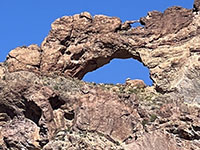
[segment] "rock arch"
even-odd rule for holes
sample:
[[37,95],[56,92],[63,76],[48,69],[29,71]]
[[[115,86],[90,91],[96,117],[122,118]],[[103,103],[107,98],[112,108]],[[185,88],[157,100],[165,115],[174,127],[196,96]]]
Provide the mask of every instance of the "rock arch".
[[153,85],[153,82],[149,74],[149,69],[140,62],[138,60],[131,58],[127,58],[123,59],[119,58],[114,58],[107,64],[99,68],[94,71],[86,73],[83,78],[82,80],[88,82],[100,83],[111,84],[115,84],[119,83],[123,84],[125,83],[127,79],[134,80],[143,80],[143,81],[146,85],[151,86]]
[[[199,76],[198,71],[193,71],[200,68],[198,54],[200,47],[199,26],[200,16],[191,10],[180,7],[170,7],[163,13],[156,11],[149,12],[147,16],[140,19],[140,23],[145,27],[131,27],[130,23],[134,23],[134,21],[130,21],[122,23],[120,19],[116,17],[110,17],[102,15],[97,15],[93,17],[87,12],[85,12],[71,16],[65,16],[56,20],[51,26],[52,28],[47,37],[45,38],[40,47],[33,45],[26,47],[17,48],[10,52],[6,62],[9,71],[27,70],[44,74],[60,74],[81,79],[88,72],[96,69],[107,63],[114,58],[133,58],[138,60],[150,69],[150,75],[155,84],[157,90],[163,93],[170,92],[176,90],[181,92],[190,84],[185,84],[186,82],[193,83],[188,75],[192,75],[192,78]],[[196,86],[192,86],[192,91],[195,91]],[[195,82],[199,84],[199,81]]]
[[[149,13],[148,16],[140,19],[140,23],[144,24],[144,27],[131,28],[129,22],[122,23],[118,18],[99,15],[93,18],[89,13],[84,13],[77,15],[67,17],[63,17],[55,21],[52,25],[52,29],[40,47],[36,45],[32,45],[28,47],[19,47],[11,51],[5,63],[0,64],[0,85],[2,121],[3,125],[1,130],[0,141],[4,147],[17,146],[29,146],[33,148],[40,149],[50,140],[47,146],[54,147],[59,142],[51,139],[52,135],[58,130],[57,135],[60,137],[65,134],[61,140],[68,139],[67,134],[80,135],[80,131],[87,131],[100,134],[107,146],[107,140],[120,146],[119,141],[128,149],[136,148],[141,149],[146,146],[140,147],[143,143],[149,143],[151,148],[161,146],[157,149],[162,149],[167,144],[176,150],[176,144],[186,145],[194,149],[199,146],[193,140],[199,140],[199,110],[195,107],[199,107],[200,101],[199,91],[200,85],[200,16],[197,1],[195,1],[195,10],[190,10],[179,7],[173,7],[168,9],[163,13],[155,11]],[[95,85],[87,84],[59,76],[58,75],[74,77],[81,79],[85,72],[98,68],[107,63],[114,58],[136,58],[149,68],[157,90],[143,86],[141,91],[134,91],[130,79],[125,86],[132,90],[124,94],[124,88],[115,86],[119,91],[110,91],[101,88]],[[62,122],[63,118],[73,123],[73,130],[69,130],[68,125]],[[38,105],[33,107],[40,114],[25,109],[30,109],[33,102]],[[159,145],[161,142],[154,143],[158,139],[163,141],[165,134],[164,144]],[[169,141],[175,135],[179,142],[174,141]],[[98,138],[95,134],[89,134],[89,137]],[[50,77],[37,76],[37,73],[43,75],[52,76]],[[16,110],[14,114],[10,112]],[[30,116],[31,112],[35,116]],[[68,127],[63,130],[63,126]],[[149,140],[149,136],[154,138]],[[156,130],[153,125],[157,126]],[[141,94],[142,97],[138,99]],[[19,143],[26,143],[22,145]]]
[[116,58],[123,59],[125,59],[132,58],[141,62],[142,62],[140,57],[132,54],[131,53],[124,50],[122,50],[120,51],[114,52],[114,53],[106,57],[102,56],[102,57],[95,58],[90,60],[84,65],[82,70],[75,75],[75,77],[77,76],[80,79],[82,79],[86,73],[93,71],[107,64],[112,60]]

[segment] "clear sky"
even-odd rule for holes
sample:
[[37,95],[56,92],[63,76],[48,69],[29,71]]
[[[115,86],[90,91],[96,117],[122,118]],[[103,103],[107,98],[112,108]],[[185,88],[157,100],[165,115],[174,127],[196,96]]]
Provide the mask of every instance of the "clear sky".
[[[19,46],[34,44],[40,44],[47,35],[50,29],[51,23],[57,18],[61,17],[65,15],[73,15],[84,11],[88,11],[93,15],[98,14],[102,14],[110,16],[115,16],[119,17],[122,21],[131,20],[137,20],[141,17],[146,16],[147,12],[154,10],[158,10],[163,12],[168,7],[176,5],[191,9],[193,6],[193,0],[97,0],[31,0],[0,0],[0,62],[4,61],[9,51]],[[83,80],[98,82],[123,83],[126,77],[135,78],[141,77],[147,84],[151,84],[151,81],[147,78],[148,74],[148,70],[143,69],[140,66],[140,71],[136,69],[140,64],[134,61],[129,61],[131,60],[117,62],[117,60],[114,60],[106,66],[95,72],[93,76],[88,74]],[[124,71],[128,73],[124,76],[119,74]],[[122,62],[126,67],[121,66]],[[130,68],[125,70],[123,71],[123,68]],[[116,73],[116,70],[122,70],[120,71]],[[107,69],[103,70],[103,68],[111,68]],[[134,72],[135,76],[131,76]],[[110,73],[106,72],[108,69]],[[147,75],[144,74],[147,72]]]

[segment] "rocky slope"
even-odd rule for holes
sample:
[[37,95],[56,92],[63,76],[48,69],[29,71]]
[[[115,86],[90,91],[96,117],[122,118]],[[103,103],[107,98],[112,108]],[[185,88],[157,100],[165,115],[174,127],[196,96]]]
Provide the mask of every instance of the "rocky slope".
[[[127,21],[123,23],[119,18],[100,15],[92,16],[87,12],[71,16],[65,16],[56,20],[51,26],[51,30],[40,46],[34,45],[19,47],[10,52],[5,62],[0,64],[0,149],[22,150],[35,150],[39,149],[50,150],[59,150],[63,149],[74,150],[147,150],[200,150],[200,95],[198,91],[200,86],[200,0],[195,0],[194,9],[190,10],[180,7],[170,7],[162,13],[157,11],[149,12],[147,16],[140,19],[141,26],[135,28],[130,26],[136,21]],[[154,81],[153,86],[149,87],[139,80],[127,80],[125,84],[101,84],[87,83],[80,80],[86,73],[94,70],[110,62],[114,58],[130,58],[137,59],[150,69],[150,78]]]

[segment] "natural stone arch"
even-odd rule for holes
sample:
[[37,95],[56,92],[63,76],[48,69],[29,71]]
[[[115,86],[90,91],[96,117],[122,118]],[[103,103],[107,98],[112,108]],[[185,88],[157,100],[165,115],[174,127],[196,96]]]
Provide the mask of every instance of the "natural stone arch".
[[129,79],[130,81],[135,80],[140,81],[144,83],[148,86],[152,86],[153,84],[153,82],[150,76],[150,70],[142,63],[136,59],[132,58],[127,58],[123,59],[119,58],[114,58],[107,64],[93,71],[89,72],[85,74],[82,80],[88,82],[97,83],[97,84],[101,83],[106,84],[125,84]]
[[[97,15],[93,17],[88,13],[86,12],[72,16],[65,16],[56,20],[51,26],[52,28],[48,36],[45,38],[40,47],[33,45],[26,47],[17,48],[11,51],[7,59],[6,63],[10,72],[24,70],[46,74],[58,74],[77,78],[81,79],[87,72],[97,69],[107,63],[114,58],[133,58],[140,61],[149,68],[151,77],[157,90],[162,93],[166,93],[174,91],[188,95],[183,93],[184,89],[188,89],[188,85],[191,85],[193,93],[199,93],[196,89],[200,84],[198,79],[199,75],[197,71],[200,65],[197,53],[199,53],[200,46],[199,27],[199,23],[200,19],[199,14],[195,13],[191,10],[180,7],[171,7],[164,11],[164,13],[156,11],[149,12],[147,16],[140,19],[140,23],[145,27],[132,27],[129,25],[135,21],[127,21],[123,24],[120,19],[116,17],[110,17],[102,15]],[[189,76],[195,77],[194,82]],[[199,84],[194,86],[193,83]]]
[[80,79],[82,79],[84,76],[85,75],[89,72],[91,72],[101,67],[102,67],[107,64],[111,62],[110,61],[117,58],[120,59],[126,59],[131,58],[137,60],[142,63],[141,58],[138,56],[131,54],[131,53],[124,50],[120,50],[122,51],[118,51],[114,53],[110,56],[106,57],[103,57],[103,56],[96,59],[90,60],[89,60],[87,64],[86,62],[85,68],[83,68],[80,72],[77,77]]
[[[103,25],[98,27],[94,30],[86,30],[95,26],[95,24],[88,14],[75,15],[72,20],[74,23],[70,32],[70,37],[66,36],[68,31],[66,26],[71,24],[69,23],[62,25],[68,21],[61,19],[57,26],[52,27],[52,30],[41,46],[32,45],[28,47],[23,47],[17,48],[10,53],[7,60],[4,64],[0,64],[1,91],[1,103],[10,106],[15,106],[17,116],[12,121],[6,119],[7,123],[3,126],[2,135],[3,144],[14,146],[19,142],[32,147],[40,148],[39,142],[43,141],[41,145],[46,144],[46,136],[40,140],[40,128],[29,119],[33,119],[37,123],[39,118],[35,120],[26,113],[23,118],[23,109],[29,109],[28,105],[23,108],[23,103],[26,99],[30,102],[34,101],[43,110],[41,123],[48,127],[49,137],[58,129],[63,133],[63,126],[61,120],[65,117],[69,120],[75,117],[73,132],[76,130],[96,132],[105,134],[103,141],[109,140],[117,145],[119,140],[127,149],[145,149],[149,147],[156,147],[163,150],[168,145],[167,149],[178,149],[176,146],[185,145],[197,150],[195,143],[199,138],[199,110],[195,107],[185,105],[181,99],[183,98],[185,102],[199,102],[200,74],[200,42],[199,29],[200,15],[191,13],[191,10],[187,10],[177,7],[169,8],[164,14],[157,12],[152,12],[145,18],[141,19],[141,23],[146,24],[144,28],[122,28],[123,24],[114,30],[106,32],[112,26],[108,26],[99,30]],[[150,103],[144,103],[146,96],[143,97],[143,92],[134,94],[116,93],[82,82],[75,82],[69,79],[56,76],[48,77],[38,76],[34,73],[39,73],[47,75],[56,74],[60,74],[66,76],[77,77],[88,65],[89,60],[97,60],[103,56],[103,62],[106,62],[105,58],[111,59],[114,54],[126,56],[123,51],[124,50],[134,56],[138,56],[144,64],[150,68],[151,72],[151,76],[154,80],[158,91],[163,93],[155,92],[152,86],[149,92],[153,92],[146,95],[153,94],[153,98],[147,99]],[[83,16],[92,20],[90,25],[85,28],[81,29],[82,25],[88,25],[83,22],[77,23],[76,18],[81,19]],[[65,99],[66,105],[57,110],[57,105],[55,106],[53,100],[57,104],[60,96]],[[166,16],[171,14],[173,25],[168,27],[168,20]],[[13,118],[13,114],[7,111],[7,107],[3,107],[3,111]],[[175,132],[178,142],[170,141],[167,139],[173,139]],[[18,134],[11,135],[15,132],[24,134],[21,139]],[[156,108],[153,103],[158,101],[160,107]],[[153,123],[146,126],[146,118]],[[142,95],[142,99],[137,102],[137,96]],[[24,72],[7,73],[7,71],[12,72],[21,70]],[[100,19],[103,24],[110,21]],[[65,111],[70,112],[71,116],[66,116]],[[153,119],[155,115],[159,115],[157,121]],[[53,85],[44,84],[51,80]],[[154,132],[155,129],[155,133],[144,134],[148,131]],[[148,89],[144,89],[144,94],[148,93]],[[71,130],[64,135],[71,134]],[[159,128],[154,129],[155,124]],[[55,120],[57,126],[53,125]],[[154,106],[149,108],[149,104]],[[132,101],[129,106],[129,100]],[[41,130],[43,133],[47,130]],[[32,139],[33,135],[37,137]],[[61,88],[56,86],[58,84]],[[72,109],[69,108],[71,104]],[[176,134],[178,130],[180,133]]]

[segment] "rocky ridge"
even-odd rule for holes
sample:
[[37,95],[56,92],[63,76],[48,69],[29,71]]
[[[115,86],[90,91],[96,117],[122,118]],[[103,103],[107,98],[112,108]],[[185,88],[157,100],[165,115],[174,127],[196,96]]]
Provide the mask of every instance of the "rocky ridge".
[[[120,18],[101,15],[92,16],[87,12],[70,16],[65,16],[54,21],[51,26],[51,30],[40,46],[34,45],[18,47],[10,52],[5,62],[0,64],[0,149],[22,150],[41,149],[47,150],[66,149],[72,150],[79,149],[92,149],[159,150],[200,150],[200,96],[198,90],[200,86],[200,25],[199,0],[195,0],[193,10],[173,6],[167,9],[163,13],[156,11],[149,12],[146,17],[142,17],[139,21],[143,26],[131,27],[132,21],[121,22]],[[150,69],[150,76],[154,83],[150,88],[141,81],[127,80],[125,84],[116,85],[88,83],[81,81],[85,74],[98,68],[110,62],[114,58],[130,58],[137,59]]]

